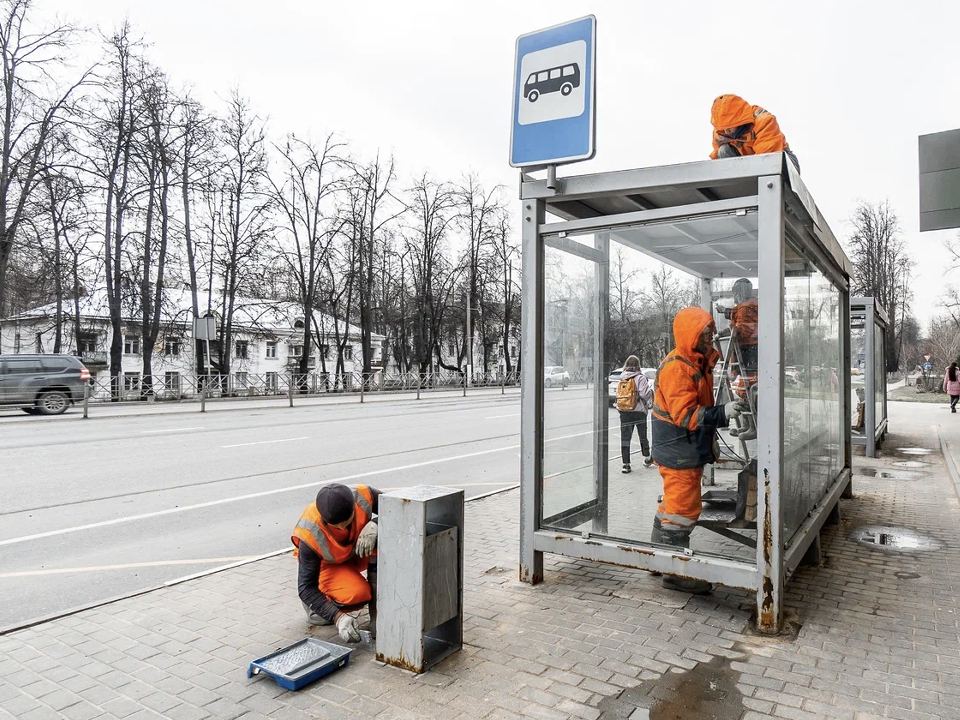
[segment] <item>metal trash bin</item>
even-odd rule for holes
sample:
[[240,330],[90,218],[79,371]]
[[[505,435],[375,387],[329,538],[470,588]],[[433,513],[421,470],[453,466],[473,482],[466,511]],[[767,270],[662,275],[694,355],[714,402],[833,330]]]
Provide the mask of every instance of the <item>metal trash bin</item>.
[[379,500],[379,517],[376,658],[382,662],[416,672],[423,672],[462,647],[463,533],[464,491],[428,485],[381,493]]

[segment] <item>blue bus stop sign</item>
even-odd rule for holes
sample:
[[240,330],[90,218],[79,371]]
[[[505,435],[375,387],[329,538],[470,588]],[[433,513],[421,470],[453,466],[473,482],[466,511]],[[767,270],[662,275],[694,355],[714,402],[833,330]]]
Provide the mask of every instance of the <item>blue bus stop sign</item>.
[[513,118],[511,134],[510,164],[514,167],[543,166],[591,159],[595,152],[595,57],[596,19],[593,15],[521,36],[517,38],[513,96]]

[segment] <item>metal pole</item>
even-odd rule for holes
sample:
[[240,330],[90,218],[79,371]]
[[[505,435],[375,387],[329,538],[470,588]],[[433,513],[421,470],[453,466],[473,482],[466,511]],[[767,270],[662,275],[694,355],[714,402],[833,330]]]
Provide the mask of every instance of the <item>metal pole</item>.
[[294,374],[291,372],[288,377],[288,393],[289,407],[294,407],[293,390]]
[[759,392],[763,399],[758,408],[758,454],[757,581],[756,585],[757,625],[762,633],[775,634],[781,629],[784,584],[782,504],[784,425],[783,364],[783,330],[785,241],[784,230],[782,180],[779,175],[758,177],[759,309]]
[[875,322],[875,305],[871,305],[865,308],[865,361],[865,400],[864,431],[867,457],[876,457],[876,418],[875,405],[876,383]]
[[205,413],[205,408],[207,389],[207,382],[203,382],[201,389],[201,413]]
[[421,395],[421,383],[422,381],[421,374],[418,370],[417,375],[417,400],[419,400]]
[[542,506],[543,341],[543,283],[544,249],[538,230],[545,218],[545,204],[543,200],[522,200],[522,285],[521,326],[523,337],[521,348],[521,443],[520,558],[519,580],[535,585],[543,580],[543,552],[535,549],[535,538]]
[[83,419],[88,419],[88,412],[89,398],[90,390],[89,381],[84,384],[83,411]]
[[360,403],[363,404],[364,402],[365,378],[363,371],[361,371],[360,395]]
[[593,531],[600,533],[607,533],[609,513],[609,411],[605,381],[606,376],[604,358],[606,330],[609,316],[609,253],[610,241],[608,233],[597,233],[594,237],[594,247],[601,253],[603,260],[594,264],[594,311],[593,366],[587,376],[589,392],[591,375],[593,380],[593,429],[595,434],[593,446],[594,462],[594,491],[597,502],[596,514],[593,519]]

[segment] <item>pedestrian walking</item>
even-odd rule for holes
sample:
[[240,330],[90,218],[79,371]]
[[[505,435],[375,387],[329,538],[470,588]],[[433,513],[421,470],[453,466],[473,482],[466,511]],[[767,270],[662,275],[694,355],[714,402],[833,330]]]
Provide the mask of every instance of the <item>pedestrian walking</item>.
[[647,415],[652,403],[652,391],[645,375],[641,372],[639,359],[632,354],[626,360],[618,383],[616,405],[620,416],[622,473],[631,473],[631,445],[634,429],[638,432],[645,467],[652,465],[649,443],[647,435]]
[[952,413],[956,413],[956,407],[959,400],[960,402],[960,373],[957,362],[953,362],[946,371],[943,382],[943,389],[950,397],[950,407]]

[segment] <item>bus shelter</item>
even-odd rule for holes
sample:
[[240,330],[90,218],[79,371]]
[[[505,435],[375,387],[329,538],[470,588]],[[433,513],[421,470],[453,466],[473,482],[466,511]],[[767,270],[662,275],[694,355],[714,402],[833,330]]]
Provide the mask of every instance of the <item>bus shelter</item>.
[[852,297],[850,303],[850,323],[852,406],[852,444],[865,447],[866,456],[875,457],[879,456],[879,447],[887,431],[886,337],[889,320],[886,311],[873,297]]
[[[781,153],[558,178],[551,171],[545,180],[522,175],[521,193],[523,260],[520,580],[535,584],[542,580],[544,552],[657,571],[755,591],[758,629],[775,633],[781,628],[784,584],[796,567],[819,552],[819,531],[826,521],[837,518],[838,499],[850,490],[850,412],[849,286],[850,264],[792,164]],[[622,262],[629,255],[647,271],[669,279],[645,309],[662,330],[653,338],[664,354],[672,343],[671,325],[677,299],[711,310],[721,331],[728,326],[724,308],[734,301],[734,285],[746,278],[759,306],[755,368],[749,378],[741,378],[730,335],[717,341],[724,358],[715,371],[716,402],[727,402],[748,381],[753,426],[717,433],[722,458],[704,475],[711,479],[702,487],[703,513],[686,550],[649,541],[662,483],[655,468],[623,475],[620,471],[618,413],[610,404],[610,374],[624,358],[613,356],[616,306],[623,301]],[[591,383],[566,390],[546,387],[543,368],[562,364],[584,368]]]

